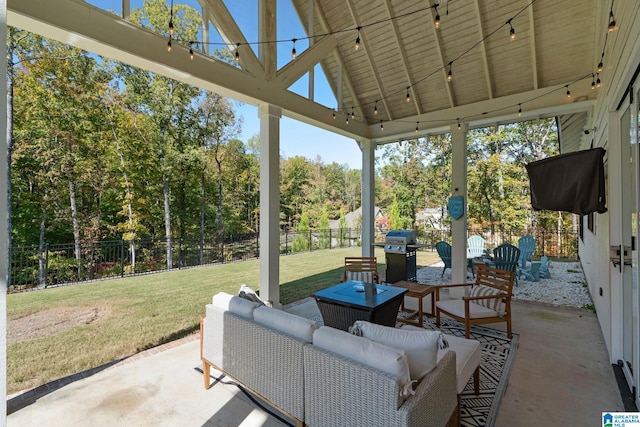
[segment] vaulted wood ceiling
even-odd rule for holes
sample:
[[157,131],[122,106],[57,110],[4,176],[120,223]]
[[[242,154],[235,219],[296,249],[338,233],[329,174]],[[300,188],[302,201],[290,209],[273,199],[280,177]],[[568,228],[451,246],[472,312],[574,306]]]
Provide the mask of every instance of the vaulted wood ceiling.
[[[270,103],[282,108],[286,115],[356,139],[365,138],[381,143],[415,137],[416,126],[422,134],[446,131],[460,121],[472,127],[543,117],[560,116],[559,125],[572,124],[562,135],[574,148],[578,148],[598,91],[591,89],[592,76],[600,59],[608,20],[608,5],[596,0],[450,0],[441,2],[408,0],[291,0],[309,36],[324,35],[313,39],[313,45],[295,61],[274,71],[274,55],[263,57],[244,51],[240,69],[207,57],[189,62],[187,46],[174,46],[185,55],[168,55],[156,46],[167,45],[163,35],[154,34],[127,21],[126,16],[117,17],[78,0],[8,0],[9,24],[70,43],[82,48],[254,104]],[[319,62],[338,101],[336,119],[331,118],[333,106],[322,105],[286,90],[288,86]],[[207,17],[231,46],[245,38],[222,0],[199,0]],[[360,27],[360,49],[353,48]],[[270,7],[275,8],[276,1],[259,0]],[[441,16],[439,29],[434,24],[436,15]],[[515,40],[509,38],[511,25],[515,32]],[[450,81],[446,78],[450,69],[454,78]],[[275,10],[267,10],[267,15],[275,16]],[[260,36],[269,37],[268,30]]]

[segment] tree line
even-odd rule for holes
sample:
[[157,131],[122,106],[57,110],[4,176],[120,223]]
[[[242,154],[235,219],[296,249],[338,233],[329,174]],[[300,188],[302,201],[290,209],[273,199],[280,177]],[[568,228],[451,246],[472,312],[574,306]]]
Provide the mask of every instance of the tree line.
[[[259,231],[259,136],[240,141],[242,122],[231,99],[16,29],[8,28],[11,229],[12,245],[42,245],[46,242],[74,242],[79,257],[81,242],[120,239],[131,242],[152,237],[166,241],[167,268],[172,266],[171,240],[184,237],[204,239]],[[473,227],[523,228],[563,224],[568,219],[555,213],[531,212],[525,163],[558,153],[557,133],[553,119],[470,131],[468,139],[468,198],[469,224]],[[386,210],[385,225],[391,228],[412,228],[424,208],[436,208],[445,213],[447,200],[451,193],[451,138],[446,133],[382,146],[377,151],[376,204]],[[345,229],[344,215],[357,209],[361,204],[360,171],[341,164],[296,156],[280,160],[280,220],[282,229],[328,228],[330,219],[340,219]],[[154,31],[166,33],[167,6],[163,0],[145,0],[143,8],[132,11],[130,19]],[[199,12],[185,5],[176,5],[173,23],[177,38],[194,40],[202,24]],[[213,53],[218,60],[234,63],[228,50]],[[448,226],[445,214],[439,227]]]

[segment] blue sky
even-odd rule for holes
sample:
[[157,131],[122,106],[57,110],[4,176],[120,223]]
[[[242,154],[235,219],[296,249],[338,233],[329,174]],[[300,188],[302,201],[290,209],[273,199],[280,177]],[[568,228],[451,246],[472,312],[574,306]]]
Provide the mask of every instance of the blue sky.
[[[352,169],[361,169],[362,165],[361,151],[354,140],[284,117],[280,124],[280,153],[286,157],[303,156],[314,161],[319,155],[325,164],[334,162],[347,165]],[[283,43],[278,43],[278,67],[281,67],[291,60],[292,38],[300,39],[306,36],[290,0],[277,0],[277,17],[278,21],[277,36],[278,40],[288,40]],[[257,30],[258,26],[258,0],[224,0],[225,4],[243,32],[247,41],[251,43],[258,40]],[[247,141],[251,136],[259,134],[259,121],[257,107],[237,102],[237,111],[243,118],[242,140]],[[316,102],[331,108],[336,108],[336,100],[318,64],[315,69],[314,93]],[[87,2],[107,10],[121,12],[121,0],[87,0]],[[303,96],[307,95],[309,79],[305,76],[291,86],[290,90]],[[222,47],[222,40],[214,27],[210,26],[210,42],[215,43],[210,49],[218,49]],[[197,0],[173,0],[173,5],[186,4],[200,10]],[[308,46],[307,40],[298,40],[295,45],[297,53],[301,54]],[[131,8],[140,8],[143,0],[131,0]],[[257,54],[257,44],[251,46]]]

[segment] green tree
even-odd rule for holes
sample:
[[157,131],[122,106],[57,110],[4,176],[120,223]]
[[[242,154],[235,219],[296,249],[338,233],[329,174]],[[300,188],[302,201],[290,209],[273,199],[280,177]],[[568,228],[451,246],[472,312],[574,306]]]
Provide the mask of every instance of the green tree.
[[292,244],[292,251],[297,252],[308,251],[310,248],[310,231],[309,218],[306,213],[302,213],[299,223],[297,227],[297,234]]
[[331,247],[331,235],[330,224],[326,205],[322,211],[319,222],[319,240],[318,244],[320,249],[327,249]]

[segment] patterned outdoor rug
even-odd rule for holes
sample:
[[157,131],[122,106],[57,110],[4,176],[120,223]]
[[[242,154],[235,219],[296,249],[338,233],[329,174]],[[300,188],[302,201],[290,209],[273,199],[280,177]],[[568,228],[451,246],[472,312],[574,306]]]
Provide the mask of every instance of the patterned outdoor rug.
[[[480,326],[472,326],[471,331],[471,338],[478,340],[481,344],[482,360],[480,370],[480,394],[475,396],[472,377],[463,392],[461,403],[461,425],[471,427],[494,427],[501,399],[505,392],[508,384],[511,367],[515,358],[515,354],[518,344],[518,334],[513,334],[513,339],[508,339],[506,332]],[[464,325],[449,319],[441,319],[441,329],[444,333],[464,338],[465,334]],[[428,329],[437,329],[434,318],[424,317],[424,326]]]
[[[518,334],[513,334],[513,339],[508,339],[505,332],[481,326],[473,326],[471,330],[471,337],[481,343],[482,359],[480,373],[480,394],[475,396],[472,377],[462,393],[461,406],[461,425],[467,427],[494,427],[501,399],[505,392],[508,384],[510,371],[515,357],[515,353],[518,345]],[[442,318],[441,323],[441,329],[444,333],[464,338],[465,334],[464,325],[450,319]],[[437,330],[434,318],[425,316],[423,322],[425,329]],[[312,317],[322,324],[322,319],[320,315]],[[397,326],[403,324],[398,322]]]

